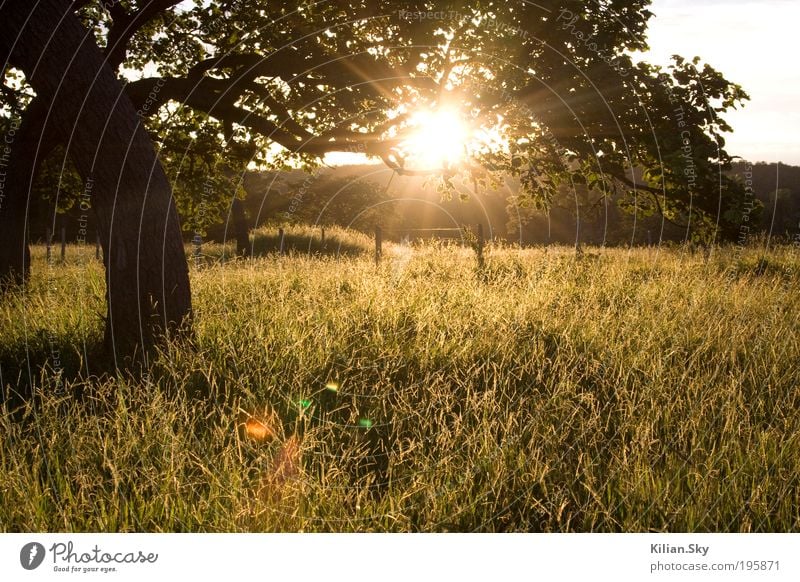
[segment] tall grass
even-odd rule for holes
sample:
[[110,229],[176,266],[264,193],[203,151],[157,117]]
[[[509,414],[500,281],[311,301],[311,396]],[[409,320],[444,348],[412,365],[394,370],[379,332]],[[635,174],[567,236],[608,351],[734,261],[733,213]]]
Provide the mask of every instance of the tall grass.
[[[284,225],[261,226],[251,232],[249,246],[246,251],[247,258],[256,258],[280,253],[282,249],[285,255],[301,255],[347,257],[365,255],[374,252],[375,244],[373,239],[361,232],[336,226]],[[203,243],[199,246],[192,245],[186,249],[195,266],[212,263],[228,262],[237,258],[236,239],[229,239],[224,244],[212,242]],[[283,231],[283,238],[279,233],[280,227]]]
[[[98,352],[102,335],[103,283],[101,268],[86,251],[66,265],[47,266],[37,248],[30,290],[3,300],[0,321],[0,363],[6,400],[0,420],[0,526],[1,530],[206,531],[785,531],[800,527],[800,424],[797,363],[800,359],[800,261],[791,248],[778,248],[765,257],[755,250],[720,250],[708,260],[677,250],[589,250],[579,259],[571,249],[488,249],[485,269],[476,270],[474,254],[465,248],[392,246],[377,269],[370,255],[338,258],[300,253],[191,268],[197,331],[193,345],[169,345],[141,379],[110,371]],[[12,391],[35,391],[18,409]]]

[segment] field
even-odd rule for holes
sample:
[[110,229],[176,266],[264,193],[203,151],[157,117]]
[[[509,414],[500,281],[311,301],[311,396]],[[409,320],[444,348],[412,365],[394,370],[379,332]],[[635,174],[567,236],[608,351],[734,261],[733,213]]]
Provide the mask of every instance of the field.
[[[104,278],[91,249],[69,248],[67,265],[46,265],[43,247],[34,247],[33,281],[27,293],[4,298],[0,314],[0,360],[4,395],[0,421],[0,531],[797,531],[800,527],[800,290],[800,252],[789,246],[769,250],[723,248],[706,257],[680,249],[588,249],[580,258],[570,248],[524,249],[489,247],[481,271],[471,249],[429,244],[412,247],[388,245],[379,268],[370,254],[369,240],[355,237],[348,257],[290,251],[288,255],[223,261],[221,247],[206,247],[206,257],[191,265],[196,334],[190,343],[169,345],[140,377],[114,372],[101,352]],[[33,389],[35,397],[22,399],[14,393]]]

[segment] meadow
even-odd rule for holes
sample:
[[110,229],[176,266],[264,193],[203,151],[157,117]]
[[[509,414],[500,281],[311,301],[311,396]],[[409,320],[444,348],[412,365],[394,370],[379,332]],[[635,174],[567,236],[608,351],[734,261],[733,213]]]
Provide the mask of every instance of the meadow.
[[[442,244],[386,245],[382,262],[376,267],[368,237],[335,230],[328,243],[348,246],[348,254],[294,244],[283,257],[271,252],[254,259],[225,259],[221,245],[204,245],[202,258],[190,261],[195,317],[195,337],[166,346],[142,374],[115,372],[102,352],[104,275],[92,248],[69,247],[66,265],[45,262],[43,247],[34,247],[33,277],[28,291],[5,297],[0,305],[0,360],[4,400],[0,414],[0,531],[797,531],[800,527],[800,333],[800,253],[793,247],[715,249],[709,257],[680,248],[588,249],[580,256],[566,246],[524,249],[490,244],[481,270],[471,249]],[[266,253],[275,244],[256,239]]]

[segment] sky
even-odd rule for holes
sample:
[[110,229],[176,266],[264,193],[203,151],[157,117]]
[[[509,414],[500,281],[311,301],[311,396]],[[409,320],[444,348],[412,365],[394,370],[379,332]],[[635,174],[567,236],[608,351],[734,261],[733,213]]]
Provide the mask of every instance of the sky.
[[[728,112],[723,118],[734,128],[734,133],[725,135],[728,154],[740,156],[752,162],[761,161],[800,165],[800,68],[798,64],[800,29],[800,0],[653,0],[650,10],[656,15],[649,22],[648,41],[651,51],[640,58],[655,64],[668,64],[673,53],[689,58],[699,56],[731,81],[740,84],[751,98],[742,108]],[[337,153],[328,155],[327,162],[335,164],[362,163],[366,160],[363,155]]]
[[726,138],[726,151],[752,161],[781,162],[800,166],[800,74],[798,40],[800,36],[800,0],[654,0],[650,9],[655,15],[650,22],[648,37],[651,50],[644,60],[659,64],[667,63],[671,54],[679,54],[688,58],[699,55],[731,81],[740,84],[752,99],[742,109],[726,114],[725,118],[735,131]]

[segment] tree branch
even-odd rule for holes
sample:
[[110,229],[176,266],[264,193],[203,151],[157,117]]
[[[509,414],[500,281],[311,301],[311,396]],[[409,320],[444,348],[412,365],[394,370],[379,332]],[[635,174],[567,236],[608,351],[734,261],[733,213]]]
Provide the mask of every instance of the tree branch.
[[108,7],[113,23],[108,34],[105,52],[107,61],[115,71],[126,57],[128,43],[135,33],[155,17],[180,3],[181,0],[149,0],[134,13],[127,13],[119,2],[110,2]]
[[612,174],[613,178],[635,189],[644,191],[650,194],[657,208],[658,213],[669,223],[679,228],[686,229],[690,226],[687,224],[681,224],[671,219],[666,215],[659,199],[659,194],[664,194],[661,190],[649,186],[636,183],[624,176]]
[[236,106],[234,98],[224,93],[228,80],[205,77],[197,84],[183,78],[155,78],[151,77],[128,83],[124,89],[144,117],[154,115],[163,103],[173,100],[225,122],[240,125],[268,138],[291,152],[321,155],[332,152],[361,151],[366,154],[378,156],[401,143],[399,138],[383,139],[376,133],[338,132],[316,136],[305,130],[301,133],[294,133],[282,124],[277,123],[259,114]]

